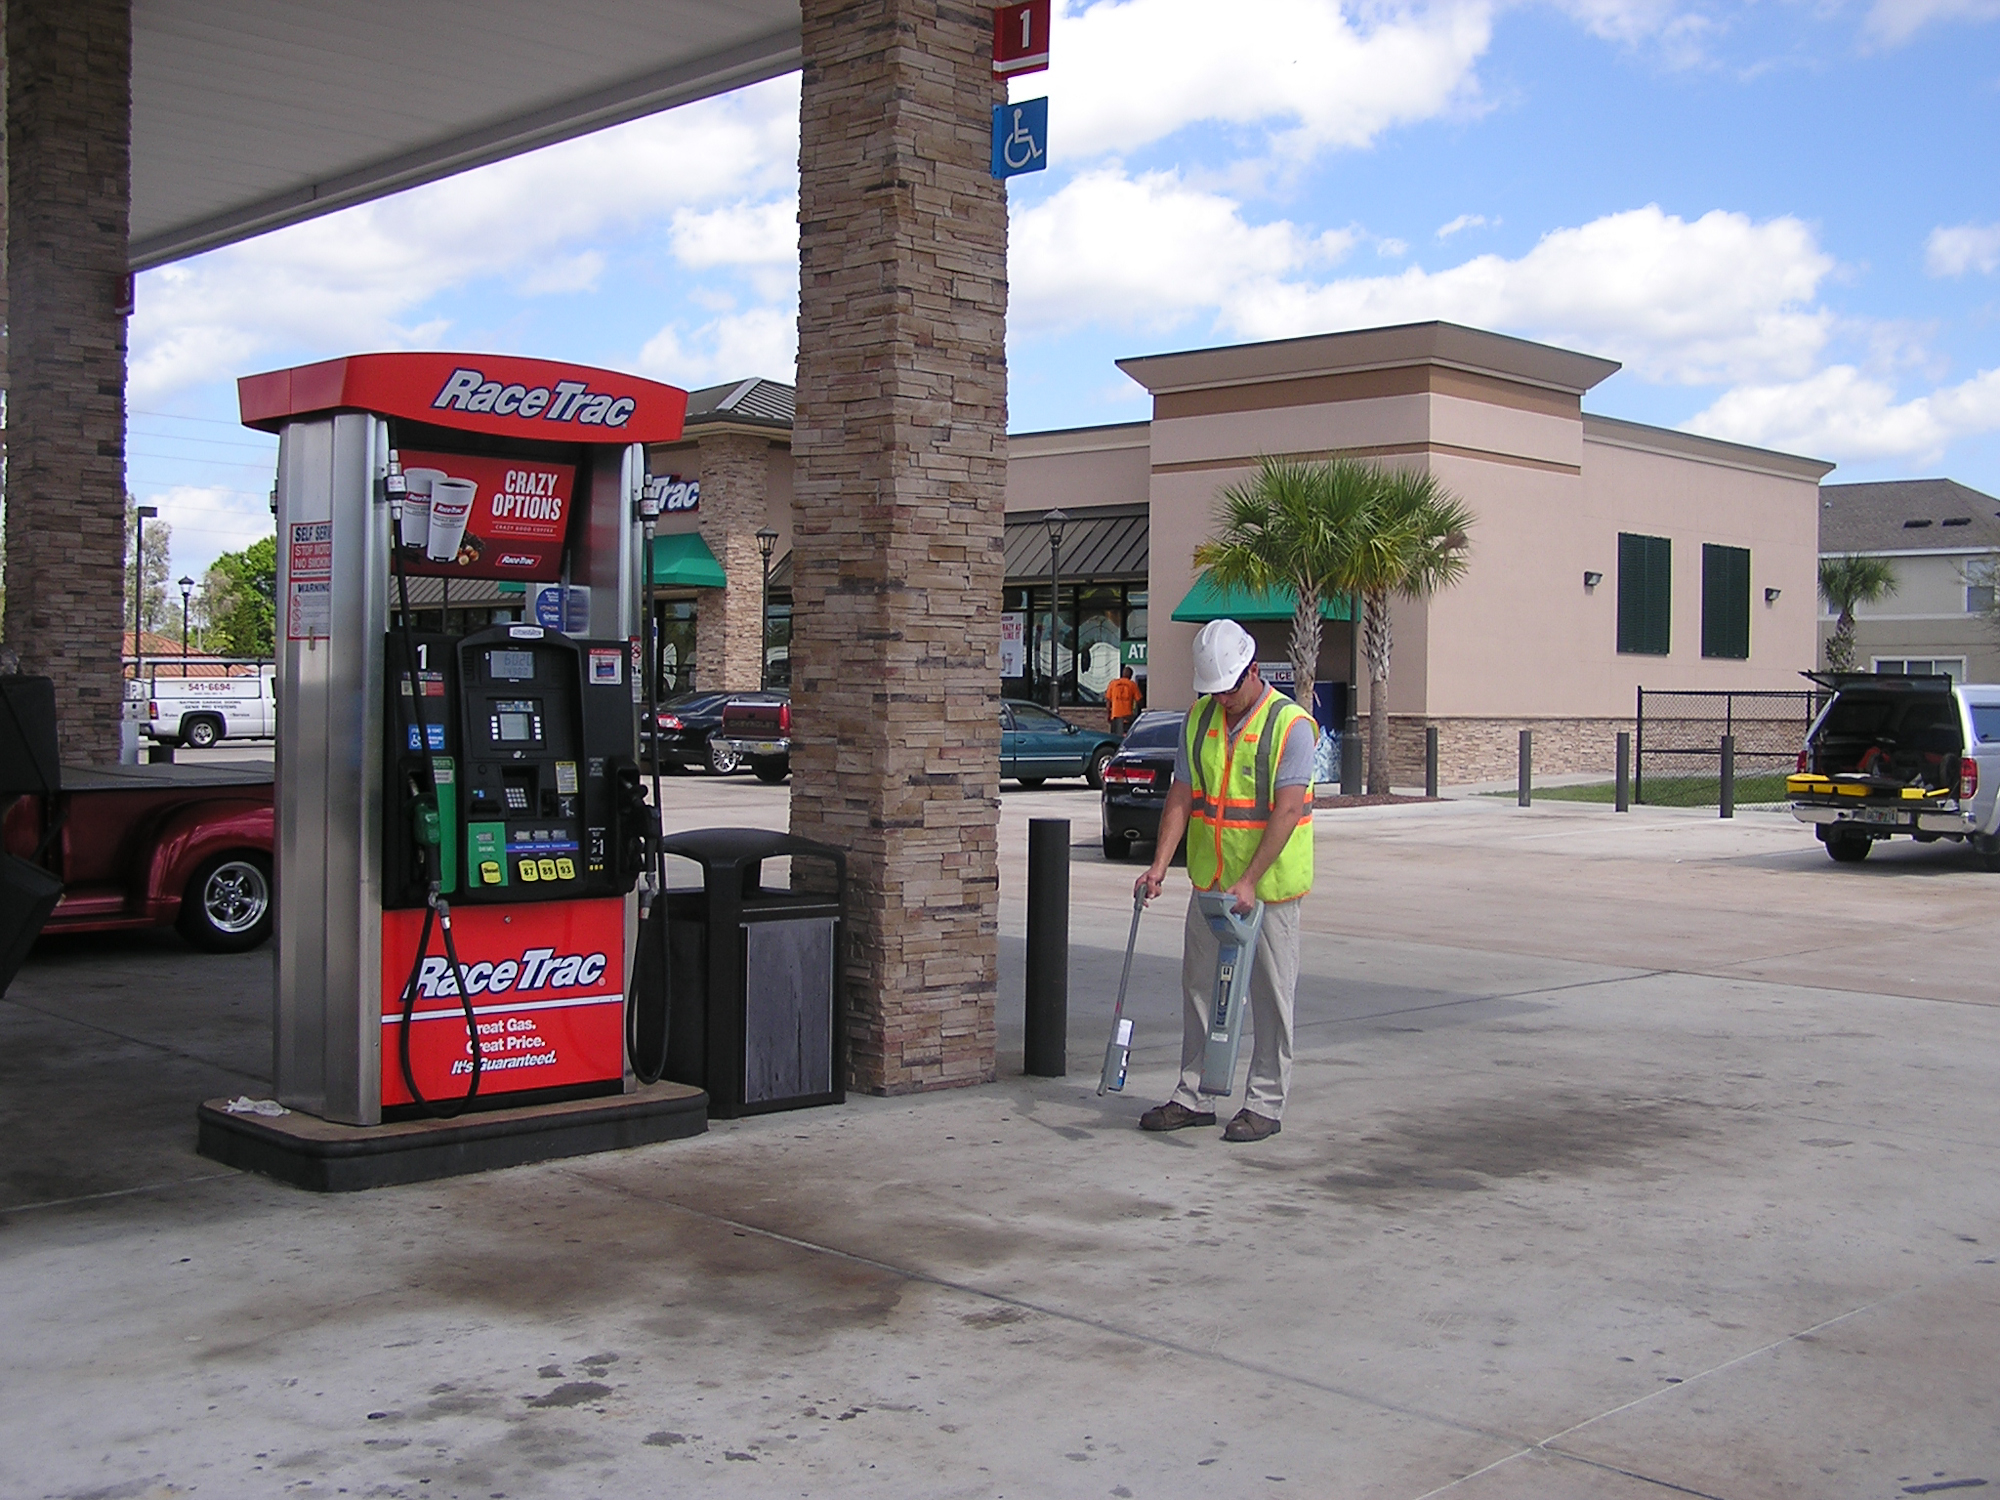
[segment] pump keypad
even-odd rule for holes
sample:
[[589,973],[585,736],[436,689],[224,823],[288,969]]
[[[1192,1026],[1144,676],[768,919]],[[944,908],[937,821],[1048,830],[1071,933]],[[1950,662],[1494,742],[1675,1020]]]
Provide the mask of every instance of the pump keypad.
[[578,665],[573,646],[521,639],[501,645],[488,640],[463,648],[461,671],[466,749],[465,802],[472,889],[564,896],[582,885],[583,834],[577,769],[581,758]]

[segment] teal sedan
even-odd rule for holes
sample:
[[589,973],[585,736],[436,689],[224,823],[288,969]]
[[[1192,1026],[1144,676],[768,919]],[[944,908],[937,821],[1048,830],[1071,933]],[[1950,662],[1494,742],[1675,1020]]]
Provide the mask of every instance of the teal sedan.
[[1103,768],[1119,748],[1119,738],[1105,731],[1089,729],[1069,721],[1036,704],[1018,700],[1003,700],[1000,708],[1001,744],[1001,779],[1015,779],[1022,787],[1033,788],[1052,777],[1084,777],[1093,789],[1101,788]]

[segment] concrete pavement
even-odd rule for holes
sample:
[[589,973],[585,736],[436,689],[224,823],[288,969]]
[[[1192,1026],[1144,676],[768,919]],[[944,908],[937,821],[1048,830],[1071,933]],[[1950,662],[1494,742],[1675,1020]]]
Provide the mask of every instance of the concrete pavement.
[[[2000,880],[1947,846],[1894,845],[1858,868],[1836,867],[1790,819],[1474,801],[1320,815],[1321,886],[1307,906],[1295,1093],[1281,1137],[1229,1147],[1214,1130],[1145,1137],[1132,1122],[1167,1090],[1178,1049],[1178,899],[1145,919],[1132,991],[1138,1046],[1128,1092],[1099,1101],[1093,1087],[1138,867],[1104,863],[1087,790],[1003,796],[1002,1082],[980,1089],[719,1124],[700,1141],[329,1200],[219,1170],[191,1154],[195,1099],[263,1088],[265,959],[194,956],[165,937],[44,946],[0,1006],[0,1111],[12,1148],[0,1173],[0,1333],[9,1351],[0,1422],[0,1494],[29,1496],[228,1495],[621,1496],[692,1488],[733,1495],[1607,1497],[1889,1497],[2000,1483],[2000,1289],[1995,901]],[[1026,818],[1068,815],[1075,825],[1069,1078],[1018,1076]],[[667,783],[670,823],[783,823],[783,790],[701,776]]]

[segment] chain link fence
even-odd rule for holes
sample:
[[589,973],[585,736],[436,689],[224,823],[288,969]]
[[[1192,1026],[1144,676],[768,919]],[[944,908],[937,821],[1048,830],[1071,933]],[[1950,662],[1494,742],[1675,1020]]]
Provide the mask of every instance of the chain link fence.
[[1632,801],[1659,806],[1709,807],[1720,803],[1721,743],[1725,735],[1735,739],[1735,798],[1739,804],[1783,802],[1785,777],[1793,771],[1808,730],[1827,695],[1816,691],[1684,691],[1650,690],[1638,689]]

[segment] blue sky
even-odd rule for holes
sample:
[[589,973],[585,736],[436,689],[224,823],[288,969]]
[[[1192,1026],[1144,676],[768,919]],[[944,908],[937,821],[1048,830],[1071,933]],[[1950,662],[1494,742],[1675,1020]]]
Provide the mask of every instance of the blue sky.
[[[1051,71],[1012,82],[1014,97],[1049,96],[1052,170],[1011,180],[1010,426],[1016,431],[1143,419],[1147,400],[1112,364],[1121,356],[1442,316],[1621,360],[1587,409],[1837,460],[1837,480],[1942,475],[2000,492],[2000,0],[1771,0],[1748,6],[1633,0],[1388,5],[1272,0],[1221,8],[1209,0],[1057,0]],[[265,532],[274,442],[234,425],[234,376],[367,348],[444,347],[539,354],[637,371],[692,388],[752,374],[790,380],[794,353],[797,78],[779,79],[142,275],[132,336],[130,484],[175,527],[173,568],[199,576],[210,559]]]

